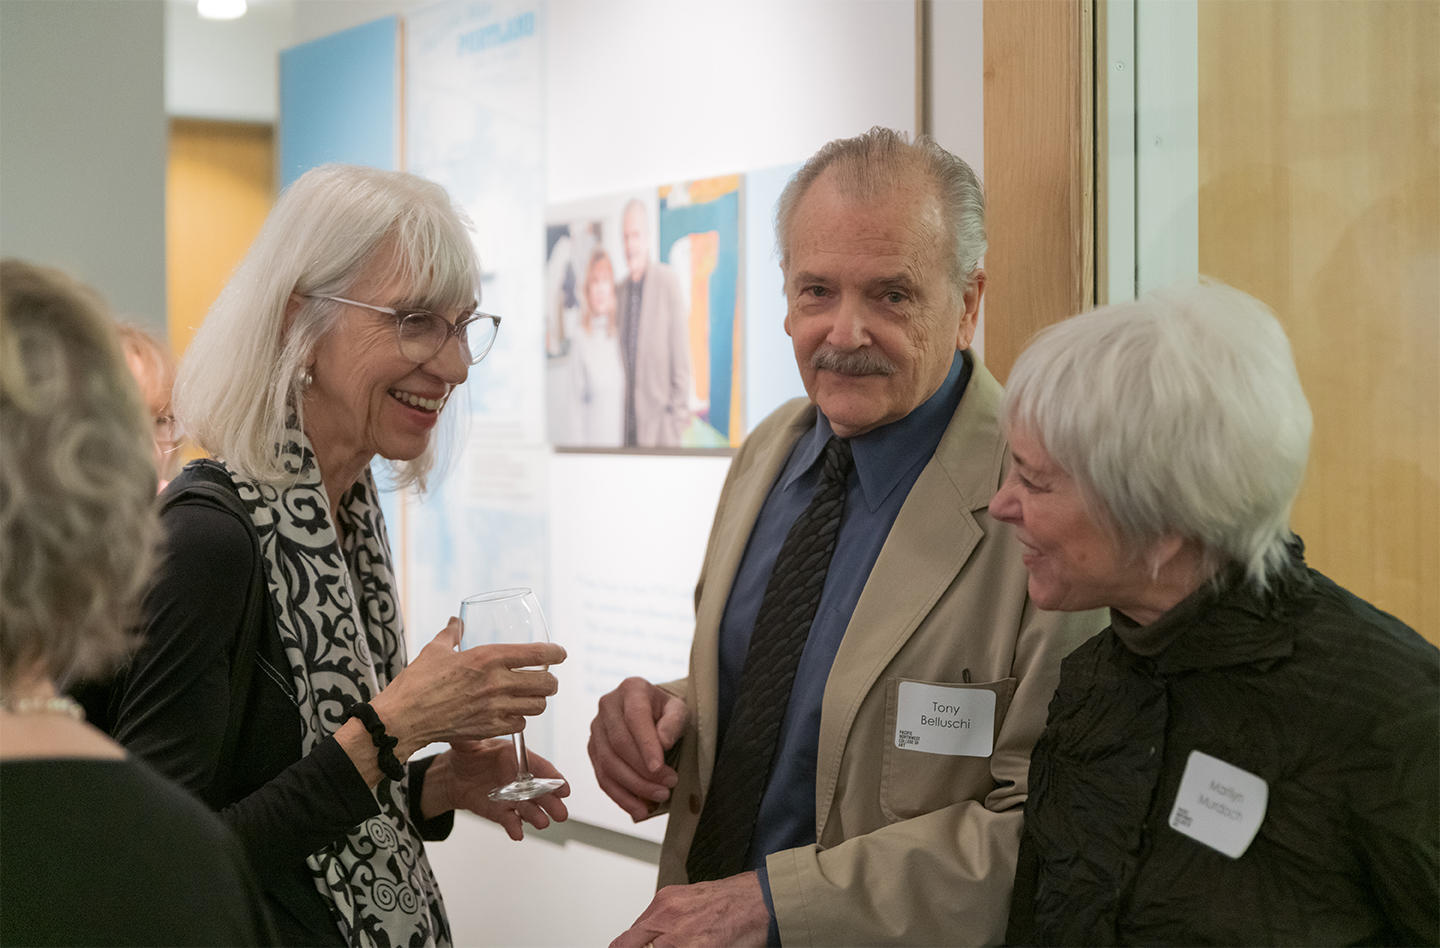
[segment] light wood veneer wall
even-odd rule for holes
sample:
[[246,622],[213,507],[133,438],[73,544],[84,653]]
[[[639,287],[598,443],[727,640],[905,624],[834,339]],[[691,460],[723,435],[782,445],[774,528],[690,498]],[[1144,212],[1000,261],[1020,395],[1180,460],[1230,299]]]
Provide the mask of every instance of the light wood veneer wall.
[[[1314,566],[1440,643],[1440,3],[1405,0],[1252,0],[1199,0],[1200,271],[1248,291],[1273,307],[1289,334],[1315,419],[1310,468],[1292,520]],[[985,80],[985,162],[990,234],[986,304],[986,362],[1002,381],[1034,332],[1094,304],[1096,251],[1094,117],[1094,10],[1089,0],[986,0],[984,10]]]
[[1255,295],[1273,307],[1290,337],[1315,422],[1309,468],[1292,520],[1313,567],[1440,643],[1440,3],[1403,0],[1255,0],[1243,3],[1200,0],[1199,11],[1200,270]]
[[1094,7],[1091,0],[988,0],[984,3],[984,157],[989,249],[984,262],[988,277],[985,301],[985,363],[1001,382],[1036,331],[1094,305],[1094,291]]

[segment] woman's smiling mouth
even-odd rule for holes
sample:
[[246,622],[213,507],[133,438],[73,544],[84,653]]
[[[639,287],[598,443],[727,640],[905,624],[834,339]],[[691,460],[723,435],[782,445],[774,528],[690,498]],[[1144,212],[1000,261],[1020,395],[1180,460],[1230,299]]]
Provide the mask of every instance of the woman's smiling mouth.
[[389,389],[388,394],[397,400],[411,407],[426,411],[437,412],[444,406],[447,398],[432,399],[426,398],[398,389]]

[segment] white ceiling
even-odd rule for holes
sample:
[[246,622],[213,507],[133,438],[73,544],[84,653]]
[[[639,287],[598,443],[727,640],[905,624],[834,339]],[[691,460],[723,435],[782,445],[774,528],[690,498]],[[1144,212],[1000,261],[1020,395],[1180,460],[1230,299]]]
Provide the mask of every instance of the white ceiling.
[[196,0],[166,0],[166,113],[172,116],[265,123],[275,123],[278,111],[278,54],[282,49],[385,16],[404,12],[406,0],[248,0],[249,11],[238,19],[226,21],[204,20],[198,16]]
[[173,116],[273,123],[278,111],[278,52],[293,44],[296,0],[250,0],[247,14],[235,20],[206,20],[198,17],[196,0],[167,0],[165,92],[166,113]]

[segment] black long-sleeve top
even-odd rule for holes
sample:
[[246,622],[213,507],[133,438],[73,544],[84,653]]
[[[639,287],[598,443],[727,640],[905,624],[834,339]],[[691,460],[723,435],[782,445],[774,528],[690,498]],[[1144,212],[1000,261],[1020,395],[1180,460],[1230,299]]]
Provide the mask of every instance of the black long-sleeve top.
[[[288,661],[272,618],[260,639],[234,759],[223,763],[220,759],[231,703],[232,663],[253,568],[254,547],[245,526],[221,508],[190,504],[174,506],[163,516],[167,539],[160,566],[143,604],[143,641],[126,677],[114,733],[118,741],[215,808],[242,842],[263,890],[284,945],[343,945],[341,933],[304,860],[314,851],[343,837],[361,822],[381,812],[373,793],[335,738],[327,738],[302,757],[302,726]],[[453,824],[453,812],[426,822],[418,809],[428,759],[410,763],[410,812],[425,840],[444,839]]]

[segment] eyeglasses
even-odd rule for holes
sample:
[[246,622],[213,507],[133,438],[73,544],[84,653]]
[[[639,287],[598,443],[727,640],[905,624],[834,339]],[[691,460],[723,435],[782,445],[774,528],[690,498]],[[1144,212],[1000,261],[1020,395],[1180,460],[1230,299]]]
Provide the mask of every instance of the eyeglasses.
[[174,416],[164,413],[154,416],[153,421],[154,426],[153,439],[164,454],[169,454],[178,449],[179,443],[183,436],[183,432]]
[[489,352],[497,336],[501,317],[476,311],[452,323],[437,314],[421,310],[404,311],[360,302],[335,296],[307,295],[307,299],[322,299],[360,307],[394,316],[397,322],[397,338],[401,354],[412,362],[423,364],[433,358],[453,336],[459,338],[461,356],[470,366],[479,363]]

